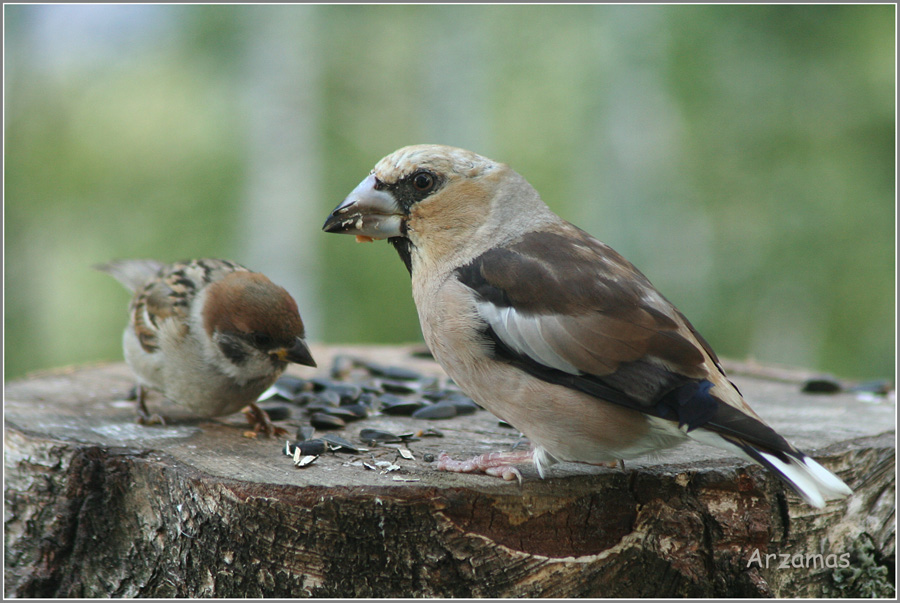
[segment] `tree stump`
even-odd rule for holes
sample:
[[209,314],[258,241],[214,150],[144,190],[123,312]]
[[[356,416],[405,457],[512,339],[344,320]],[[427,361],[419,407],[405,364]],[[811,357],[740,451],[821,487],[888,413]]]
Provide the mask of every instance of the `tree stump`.
[[[627,462],[624,470],[567,463],[554,466],[542,481],[532,467],[523,467],[523,484],[485,476],[437,472],[430,460],[444,450],[457,458],[513,447],[521,437],[485,411],[438,422],[377,414],[337,432],[357,445],[361,428],[379,428],[398,433],[437,428],[444,436],[376,446],[355,454],[327,453],[302,468],[284,454],[285,438],[243,437],[247,426],[240,414],[213,421],[181,416],[158,395],[148,402],[174,419],[166,427],[136,425],[132,403],[125,400],[133,378],[124,363],[49,371],[5,385],[5,588],[8,596],[35,597],[754,597],[892,596],[895,550],[895,404],[887,397],[865,403],[852,393],[802,394],[797,375],[732,369],[732,378],[760,415],[788,439],[845,480],[856,491],[852,498],[813,510],[761,468],[709,447],[689,443],[654,460]],[[319,347],[313,347],[320,370],[293,367],[291,373],[301,377],[326,376],[336,354],[348,354],[441,377],[441,369],[432,360],[410,356],[408,347]],[[284,423],[293,432],[301,420]]]

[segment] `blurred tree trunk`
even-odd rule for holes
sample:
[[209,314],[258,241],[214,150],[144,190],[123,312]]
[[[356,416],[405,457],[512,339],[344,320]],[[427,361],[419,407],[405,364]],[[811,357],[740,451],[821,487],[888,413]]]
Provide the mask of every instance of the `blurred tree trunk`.
[[243,262],[253,269],[263,272],[295,297],[310,335],[315,338],[315,327],[320,323],[317,305],[319,245],[314,243],[325,217],[321,190],[322,168],[322,145],[320,129],[322,98],[319,16],[319,7],[305,6],[301,11],[269,6],[264,10],[251,10],[245,14],[249,41],[244,52],[242,77],[247,124],[247,188],[241,217],[237,226]]
[[[483,16],[471,11],[460,12],[458,6],[435,7],[429,14],[430,20],[435,26],[427,28],[431,33],[428,45],[429,59],[422,62],[425,90],[422,117],[426,139],[409,143],[436,143],[465,148],[490,156],[491,130],[488,117],[487,81],[490,76],[485,67],[484,57],[487,50],[486,38],[490,35],[485,29]],[[453,22],[453,27],[441,26]]]

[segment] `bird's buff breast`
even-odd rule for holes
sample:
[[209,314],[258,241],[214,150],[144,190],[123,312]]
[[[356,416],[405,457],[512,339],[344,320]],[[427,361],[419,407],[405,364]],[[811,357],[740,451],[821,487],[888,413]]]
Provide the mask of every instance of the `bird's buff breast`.
[[431,290],[426,287],[413,288],[425,340],[436,360],[453,380],[480,405],[525,434],[534,445],[543,449],[559,460],[597,463],[643,455],[651,448],[659,444],[657,436],[641,413],[607,403],[577,391],[540,380],[507,363],[492,358],[492,346],[479,331],[480,321],[468,290],[457,281],[451,279]]

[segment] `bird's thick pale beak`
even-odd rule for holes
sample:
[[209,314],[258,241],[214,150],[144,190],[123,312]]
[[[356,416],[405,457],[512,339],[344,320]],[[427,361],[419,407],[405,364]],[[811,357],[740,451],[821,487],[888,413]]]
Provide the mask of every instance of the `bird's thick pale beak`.
[[375,188],[376,178],[371,173],[353,190],[343,202],[334,209],[323,226],[324,232],[350,234],[377,239],[402,236],[404,214],[394,197],[389,193]]
[[317,365],[311,354],[310,350],[307,343],[303,338],[297,337],[292,347],[288,348],[280,348],[272,351],[271,354],[283,362],[290,362],[312,367],[316,367]]

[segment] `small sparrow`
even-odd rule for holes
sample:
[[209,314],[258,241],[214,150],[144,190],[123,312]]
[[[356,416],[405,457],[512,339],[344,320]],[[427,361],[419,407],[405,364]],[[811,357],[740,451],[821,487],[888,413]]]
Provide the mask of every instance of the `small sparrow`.
[[161,422],[159,416],[149,414],[144,398],[146,388],[154,389],[198,416],[209,417],[228,415],[248,406],[250,410],[249,418],[258,430],[270,436],[276,431],[265,412],[256,405],[256,400],[284,371],[289,362],[316,367],[305,339],[304,326],[294,300],[285,289],[272,283],[267,277],[230,261],[217,259],[196,259],[167,265],[154,260],[119,260],[94,267],[112,275],[134,293],[130,306],[130,319],[123,336],[124,357],[137,378],[137,409],[140,423]]
[[531,459],[542,477],[546,466],[561,460],[599,464],[656,453],[690,439],[730,451],[772,470],[812,506],[823,507],[826,499],[845,497],[853,493],[839,478],[789,443],[758,416],[727,377],[711,347],[686,319],[634,266],[608,246],[553,213],[527,181],[509,167],[463,149],[434,145],[405,147],[382,159],[329,217],[323,227],[326,232],[356,234],[358,240],[386,239],[394,246],[411,275],[413,295],[425,341],[448,375],[478,403],[525,434],[533,444],[532,453],[493,453],[460,463],[442,454],[438,468],[453,471],[482,471],[508,479],[521,478],[513,464]]

